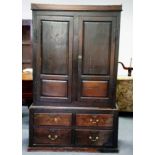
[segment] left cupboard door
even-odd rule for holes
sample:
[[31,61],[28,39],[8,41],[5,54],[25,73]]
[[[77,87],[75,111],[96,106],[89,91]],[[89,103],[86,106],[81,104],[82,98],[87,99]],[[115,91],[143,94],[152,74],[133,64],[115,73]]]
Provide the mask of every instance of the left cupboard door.
[[72,69],[72,58],[73,42],[72,44],[73,38],[73,17],[49,16],[35,16],[34,14],[33,19],[33,71],[34,69],[33,75],[34,79],[33,90],[34,104],[50,104],[59,102],[59,103],[63,102],[70,103],[71,101]]

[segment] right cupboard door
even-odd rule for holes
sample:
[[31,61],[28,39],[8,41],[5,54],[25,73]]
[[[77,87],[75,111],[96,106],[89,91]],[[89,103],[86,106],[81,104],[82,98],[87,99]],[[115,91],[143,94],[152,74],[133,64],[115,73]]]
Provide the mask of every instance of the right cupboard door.
[[79,91],[78,96],[78,101],[80,101],[84,103],[85,104],[93,104],[93,106],[97,105],[101,106],[106,105],[110,105],[108,106],[114,105],[114,90],[115,92],[114,79],[115,70],[114,66],[116,58],[115,50],[116,34],[116,18],[114,17],[80,17],[79,22],[80,20],[79,27],[79,41],[78,64],[78,87]]

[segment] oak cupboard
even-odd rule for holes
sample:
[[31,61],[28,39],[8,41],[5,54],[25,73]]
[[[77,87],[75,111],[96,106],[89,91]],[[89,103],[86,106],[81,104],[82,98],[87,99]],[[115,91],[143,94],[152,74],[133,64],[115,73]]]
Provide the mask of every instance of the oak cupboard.
[[32,4],[33,20],[33,104],[30,108],[30,121],[29,144],[29,151],[36,150],[56,150],[63,151],[67,150],[82,151],[94,151],[107,152],[118,151],[117,145],[118,139],[118,112],[115,101],[116,101],[116,87],[117,69],[118,53],[119,39],[120,17],[121,5],[102,6],[70,5],[35,4],[34,4]]

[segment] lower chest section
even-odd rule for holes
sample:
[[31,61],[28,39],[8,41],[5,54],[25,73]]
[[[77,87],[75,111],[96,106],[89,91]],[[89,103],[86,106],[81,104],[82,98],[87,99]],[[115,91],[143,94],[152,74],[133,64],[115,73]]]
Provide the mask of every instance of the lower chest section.
[[30,111],[30,137],[29,146],[32,147],[74,147],[72,148],[81,147],[87,147],[87,148],[91,147],[98,148],[117,148],[117,141],[118,125],[117,110],[110,110],[106,109],[102,110],[90,109],[69,109],[52,109],[32,108]]

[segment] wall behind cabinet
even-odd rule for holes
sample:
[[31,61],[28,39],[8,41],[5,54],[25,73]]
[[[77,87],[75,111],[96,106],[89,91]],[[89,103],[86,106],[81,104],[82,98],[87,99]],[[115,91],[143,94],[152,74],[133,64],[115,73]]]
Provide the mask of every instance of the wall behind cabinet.
[[[121,13],[121,21],[120,38],[119,57],[119,61],[123,61],[124,64],[128,66],[129,66],[130,62],[130,58],[132,57],[132,28],[133,4],[133,0],[22,0],[22,18],[25,19],[32,19],[32,13],[30,7],[31,5],[29,4],[34,3],[43,3],[62,4],[70,4],[89,5],[113,5],[122,4],[123,11]],[[118,70],[118,75],[127,75],[127,71],[126,71],[121,68],[123,67],[119,65]]]

